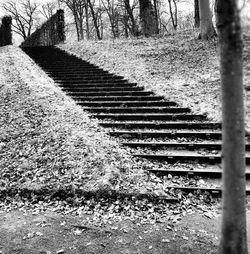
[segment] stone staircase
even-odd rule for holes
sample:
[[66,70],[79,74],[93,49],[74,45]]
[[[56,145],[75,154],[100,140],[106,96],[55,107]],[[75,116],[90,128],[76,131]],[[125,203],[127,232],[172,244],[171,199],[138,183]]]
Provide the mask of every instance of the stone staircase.
[[[221,161],[221,124],[210,122],[204,115],[192,113],[190,109],[178,106],[177,103],[168,100],[149,91],[145,91],[143,87],[139,87],[136,83],[131,83],[120,76],[112,74],[94,65],[82,60],[59,49],[54,47],[23,48],[23,50],[51,77],[58,83],[62,90],[74,99],[85,110],[90,112],[92,116],[98,119],[101,126],[106,128],[110,128],[109,134],[119,138],[124,146],[130,147],[134,152],[134,156],[165,164],[172,165],[167,167],[155,167],[150,169],[152,172],[163,175],[182,175],[208,177],[212,179],[220,179],[222,170],[220,165]],[[183,186],[176,185],[171,187],[187,191],[202,190],[217,194],[221,192],[219,184],[211,187]],[[246,144],[246,163],[250,165],[250,144]],[[247,168],[246,177],[249,178],[250,174],[249,168]],[[250,194],[250,188],[246,191]]]

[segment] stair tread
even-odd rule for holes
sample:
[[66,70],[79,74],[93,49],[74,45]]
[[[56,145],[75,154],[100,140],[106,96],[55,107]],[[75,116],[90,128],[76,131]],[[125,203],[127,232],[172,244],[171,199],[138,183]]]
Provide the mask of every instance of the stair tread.
[[[218,141],[210,142],[212,141],[208,142],[206,141],[202,142],[198,141],[200,142],[147,142],[144,141],[140,142],[122,142],[122,144],[128,144],[141,145],[139,144],[148,145],[167,145],[165,146],[170,145],[181,145],[179,146],[184,145],[190,146],[197,145],[212,145],[210,146],[217,145],[222,145],[222,142],[216,142]],[[250,145],[250,144],[246,144],[246,145]]]
[[200,116],[204,117],[203,116],[202,114],[189,114],[185,112],[181,113],[175,114],[174,115],[171,113],[105,113],[93,114],[93,116],[99,115],[104,116],[104,115],[111,116],[175,116],[179,114],[181,115],[185,114],[187,116]]
[[[205,169],[207,168],[201,169],[182,169],[184,168],[178,169],[165,169],[161,168],[159,169],[151,168],[153,169],[149,169],[149,171],[154,172],[161,172],[165,173],[163,172],[171,173],[175,172],[192,173],[220,173],[220,174],[222,173],[222,169],[216,169],[218,168],[210,169]],[[250,168],[248,168],[247,170],[246,168],[246,173],[249,174],[250,174]]]
[[193,134],[198,133],[211,134],[221,134],[221,131],[213,130],[206,131],[202,130],[196,131],[198,130],[182,130],[160,131],[151,131],[153,130],[147,131],[136,131],[130,130],[132,131],[124,130],[117,130],[115,131],[110,131],[110,133],[123,133],[127,134],[134,133],[174,133],[172,134],[179,133],[191,133]]
[[[162,100],[163,101],[133,101],[133,104],[159,104],[164,103],[168,104],[169,103],[177,105],[176,104],[175,102]],[[122,105],[126,105],[126,103],[131,103],[131,101],[111,101],[108,103],[113,104],[121,103]],[[107,101],[98,101],[98,104],[105,103],[107,103]],[[91,103],[96,103],[94,102],[93,102]]]
[[96,106],[98,107],[82,107],[85,109],[188,109],[190,108],[180,107],[171,106],[165,107],[155,107],[157,106],[148,107],[142,106],[144,107],[100,107]]
[[[165,157],[163,156],[170,157],[198,157],[202,158],[204,157],[221,158],[221,152],[219,151],[215,154],[207,152],[204,152],[204,154],[199,153],[198,151],[180,150],[171,150],[165,151],[165,150],[160,153],[138,153],[134,155],[136,156],[140,156]],[[250,158],[250,152],[246,152],[246,157]]]

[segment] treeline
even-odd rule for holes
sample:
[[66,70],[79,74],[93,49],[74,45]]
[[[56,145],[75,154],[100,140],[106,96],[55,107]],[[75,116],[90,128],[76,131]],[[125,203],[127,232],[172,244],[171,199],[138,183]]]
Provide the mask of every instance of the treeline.
[[[195,26],[193,14],[178,17],[178,6],[179,0],[59,0],[62,6],[66,7],[68,9],[68,13],[73,17],[73,21],[76,31],[78,40],[87,39],[100,39],[113,37],[114,38],[145,35],[143,36],[149,36],[157,34],[164,34],[179,28],[190,28]],[[195,5],[196,8],[199,13],[199,6]]]
[[11,16],[4,16],[2,19],[2,23],[0,27],[0,46],[3,46],[12,44],[12,33],[11,28],[12,20]]
[[[201,39],[213,37],[205,33],[212,31],[212,17],[210,9],[210,1],[198,0],[103,0],[52,0],[43,4],[37,0],[20,0],[17,2],[14,0],[6,0],[0,7],[7,13],[12,16],[13,22],[13,31],[20,35],[24,40],[28,37],[59,9],[64,9],[66,18],[66,29],[70,29],[74,25],[78,40],[87,39],[95,39],[100,40],[110,38],[124,38],[142,36],[149,36],[168,33],[179,29],[186,29],[200,26],[200,16],[206,21],[201,26]],[[184,2],[188,9],[191,5],[192,10],[184,13],[183,6]]]

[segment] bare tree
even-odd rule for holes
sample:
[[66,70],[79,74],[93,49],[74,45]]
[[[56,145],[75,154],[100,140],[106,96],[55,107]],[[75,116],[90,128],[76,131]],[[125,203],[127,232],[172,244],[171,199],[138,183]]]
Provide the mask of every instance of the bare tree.
[[156,34],[157,34],[158,30],[157,29],[156,16],[154,10],[154,9],[150,0],[139,0],[140,7],[140,11],[141,29],[142,34],[146,36],[150,36]]
[[216,0],[216,9],[217,26],[219,37],[221,81],[222,85],[223,119],[222,128],[223,134],[223,154],[222,158],[223,168],[223,204],[222,227],[222,233],[219,254],[247,254],[246,217],[246,208],[245,210],[246,196],[245,169],[245,139],[244,120],[243,89],[242,66],[242,61],[243,45],[241,33],[241,29],[239,11],[237,7],[237,0]]
[[130,32],[133,36],[138,36],[139,34],[139,28],[134,15],[134,11],[139,2],[135,1],[134,1],[132,5],[131,5],[129,0],[123,0],[125,11],[125,15],[127,23],[126,24]]
[[86,11],[85,8],[87,3],[86,0],[60,0],[60,2],[65,4],[70,10],[74,18],[75,28],[76,26],[77,36],[78,40],[82,40],[84,37],[84,16]]
[[[169,10],[172,23],[174,30],[176,30],[178,25],[178,18],[177,13],[178,15],[177,9],[177,5],[176,0],[168,0],[169,6]],[[173,7],[172,5],[173,2]]]
[[90,37],[89,21],[89,11],[88,4],[87,0],[85,0],[85,13],[86,27],[86,36],[88,40]]
[[118,7],[117,2],[116,4],[114,0],[101,0],[101,1],[108,16],[110,21],[111,26],[111,30],[114,38],[118,38],[119,36],[119,21],[120,15],[118,9]]
[[12,16],[14,22],[12,22],[13,30],[15,32],[20,35],[24,39],[25,39],[31,35],[33,28],[35,28],[37,24],[37,19],[38,9],[39,5],[38,4],[34,2],[32,4],[31,0],[21,0],[17,3],[16,1],[12,0],[5,2],[1,6],[8,14]]
[[103,12],[101,8],[99,7],[95,8],[95,0],[87,0],[88,5],[90,9],[90,11],[92,18],[94,26],[96,32],[96,36],[98,40],[102,40],[103,35],[102,29],[103,31],[102,14]]
[[216,36],[216,33],[213,24],[212,20],[212,16],[210,8],[210,1],[208,0],[199,0],[199,4],[200,22],[200,33],[199,38],[201,38],[203,40],[208,40]]
[[41,5],[40,13],[44,16],[42,17],[45,17],[47,19],[48,19],[54,14],[55,14],[57,8],[57,4],[54,2],[48,2]]

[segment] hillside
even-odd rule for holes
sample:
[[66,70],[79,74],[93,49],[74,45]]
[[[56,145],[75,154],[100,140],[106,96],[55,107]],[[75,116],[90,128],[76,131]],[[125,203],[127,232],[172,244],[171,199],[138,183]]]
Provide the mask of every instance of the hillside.
[[[136,39],[124,40],[67,42],[59,47],[83,59],[102,67],[111,72],[125,76],[129,81],[136,82],[141,86],[145,86],[146,90],[153,91],[158,95],[162,95],[166,98],[178,102],[180,105],[190,107],[193,112],[208,114],[209,119],[216,121],[221,121],[221,112],[220,85],[219,67],[217,45],[217,41],[204,42],[197,39],[198,31],[190,30],[181,32],[161,38]],[[245,36],[244,59],[244,82],[246,89],[249,85],[250,75],[250,66],[249,62],[250,56],[250,52],[249,37]],[[250,112],[249,97],[250,93],[246,90],[246,125],[250,128]]]
[[68,196],[74,190],[91,191],[112,190],[132,192],[141,190],[148,185],[148,177],[142,170],[144,166],[133,159],[128,150],[121,148],[115,139],[108,136],[103,128],[99,127],[96,119],[90,119],[88,114],[62,91],[31,59],[18,48],[8,46],[0,48],[0,59],[1,63],[0,76],[1,97],[0,110],[0,129],[1,133],[0,140],[1,155],[0,164],[0,184],[3,194],[5,190],[20,190],[24,189],[35,190],[40,190],[42,195],[45,195],[47,189],[51,194],[59,189],[68,190]]

